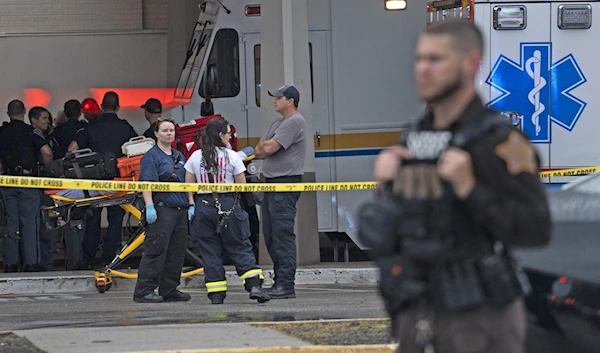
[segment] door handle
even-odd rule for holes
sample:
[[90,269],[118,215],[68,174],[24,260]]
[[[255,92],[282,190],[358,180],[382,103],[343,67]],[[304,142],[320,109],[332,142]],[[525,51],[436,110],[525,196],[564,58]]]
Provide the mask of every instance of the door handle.
[[321,144],[321,136],[320,131],[318,128],[316,131],[316,134],[318,146],[319,148]]

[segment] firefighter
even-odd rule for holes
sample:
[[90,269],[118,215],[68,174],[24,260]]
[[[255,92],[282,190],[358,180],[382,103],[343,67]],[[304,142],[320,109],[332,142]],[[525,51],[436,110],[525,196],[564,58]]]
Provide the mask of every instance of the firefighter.
[[[250,293],[249,298],[262,303],[271,299],[262,288],[263,277],[262,270],[257,267],[250,240],[249,215],[239,204],[240,197],[239,193],[213,193],[199,191],[195,197],[196,210],[191,226],[193,239],[199,244],[200,253],[204,264],[205,281],[209,298],[213,304],[222,304],[226,296],[227,283],[221,254],[224,248],[233,262],[245,288]],[[215,183],[220,184],[245,183],[245,166],[237,153],[227,148],[232,132],[229,123],[224,119],[217,118],[209,121],[202,135],[202,147],[191,155],[185,166],[186,172],[186,183]]]

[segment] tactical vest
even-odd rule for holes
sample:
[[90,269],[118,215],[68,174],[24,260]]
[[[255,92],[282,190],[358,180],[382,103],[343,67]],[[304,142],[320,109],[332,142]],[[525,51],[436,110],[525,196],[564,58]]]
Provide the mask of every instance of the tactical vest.
[[483,228],[473,223],[455,195],[450,184],[441,180],[437,173],[437,160],[449,146],[456,146],[463,150],[500,124],[506,124],[506,120],[497,114],[491,114],[452,133],[447,131],[425,131],[416,126],[403,134],[401,144],[407,146],[411,153],[411,160],[404,161],[400,172],[392,184],[385,187],[377,199],[362,205],[359,211],[359,237],[371,250],[381,270],[380,290],[389,312],[393,314],[421,299],[442,310],[454,311],[471,309],[486,303],[501,306],[525,292],[527,283],[504,247]]
[[0,158],[3,164],[4,174],[18,176],[23,175],[27,176],[32,175],[37,175],[39,166],[38,162],[37,153],[35,150],[33,142],[33,129],[26,125],[23,126],[15,125],[19,122],[5,122],[0,129]]

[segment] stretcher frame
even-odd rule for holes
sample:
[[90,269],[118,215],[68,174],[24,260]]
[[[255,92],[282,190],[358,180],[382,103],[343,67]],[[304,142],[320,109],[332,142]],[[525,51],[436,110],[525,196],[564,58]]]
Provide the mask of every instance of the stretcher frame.
[[[130,192],[126,191],[91,197],[85,197],[81,199],[75,199],[62,196],[56,193],[64,190],[50,190],[45,192],[53,199],[54,206],[42,206],[42,216],[44,220],[44,225],[48,230],[59,229],[65,226],[68,226],[71,220],[71,213],[74,209],[83,207],[100,208],[118,205],[133,216],[139,223],[140,227],[115,256],[113,260],[102,269],[94,271],[94,277],[96,281],[96,287],[99,293],[103,293],[111,288],[114,281],[113,276],[131,279],[137,279],[138,273],[128,273],[114,269],[121,264],[143,244],[145,239],[145,229],[146,223],[142,219],[142,212],[134,206],[135,201],[142,197],[140,192]],[[182,278],[190,277],[204,272],[204,268],[200,266],[199,267],[188,271],[183,271],[181,275]],[[186,255],[198,264],[202,263],[201,259],[196,256],[190,249],[186,248]],[[48,227],[48,221],[55,218],[57,218],[57,227]],[[59,218],[64,218],[59,222]]]

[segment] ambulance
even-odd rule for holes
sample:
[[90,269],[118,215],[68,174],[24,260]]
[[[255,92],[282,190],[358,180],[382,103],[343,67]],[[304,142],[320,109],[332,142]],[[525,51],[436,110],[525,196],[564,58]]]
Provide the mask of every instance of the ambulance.
[[592,15],[600,10],[598,1],[519,1],[444,0],[426,3],[426,20],[427,24],[454,18],[464,18],[475,22],[483,33],[486,48],[476,83],[479,92],[487,105],[499,111],[516,113],[518,125],[536,147],[541,157],[543,171],[576,168],[586,168],[570,176],[550,177],[541,179],[548,187],[555,187],[574,180],[573,177],[591,171],[597,171],[600,163],[599,142],[597,136],[598,122],[594,84],[600,79],[596,61],[594,45],[599,35],[598,24],[592,25]]
[[[424,105],[417,99],[414,80],[414,46],[418,34],[425,26],[423,6],[411,5],[400,11],[390,11],[382,1],[348,0],[307,0],[307,8],[311,91],[300,98],[300,113],[310,103],[313,118],[310,139],[314,142],[316,182],[336,182],[373,181],[373,161],[381,149],[396,143],[405,124],[419,116],[424,111]],[[188,55],[174,95],[182,104],[169,112],[177,122],[191,121],[201,115],[220,114],[237,128],[238,147],[256,146],[261,134],[261,110],[273,101],[261,101],[261,90],[280,87],[263,87],[261,83],[261,29],[261,8],[259,0],[210,0],[203,3],[200,8],[201,12],[189,44]],[[367,190],[317,192],[319,232],[341,240],[352,241],[362,248],[357,238],[355,217],[358,206],[373,193]]]

